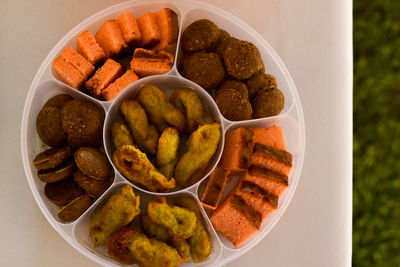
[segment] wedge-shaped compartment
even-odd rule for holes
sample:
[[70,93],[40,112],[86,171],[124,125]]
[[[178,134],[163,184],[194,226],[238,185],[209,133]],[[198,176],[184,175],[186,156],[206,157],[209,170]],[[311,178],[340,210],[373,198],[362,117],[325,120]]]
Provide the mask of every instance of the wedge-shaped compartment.
[[[175,12],[177,16],[178,26],[178,36],[180,31],[181,15],[179,8],[172,3],[155,1],[154,3],[149,3],[141,2],[126,4],[119,4],[99,12],[85,20],[69,32],[56,46],[48,57],[47,60],[52,63],[68,46],[72,46],[77,51],[77,37],[84,31],[89,30],[94,37],[96,33],[104,23],[109,20],[116,20],[122,13],[130,13],[134,15],[136,19],[149,12],[154,13],[164,8],[168,8]],[[131,46],[119,56],[113,57],[111,58],[121,64],[124,72],[127,70],[131,69],[130,64],[135,48]],[[52,76],[59,82],[72,89],[73,88],[63,82],[54,70],[52,64],[48,64],[48,69]],[[168,73],[175,73],[175,61],[177,46],[176,46],[166,51],[174,56],[174,63]],[[87,81],[103,64],[95,66],[95,71],[85,80]],[[90,93],[83,89],[81,89],[92,98],[94,98]],[[102,102],[111,102],[104,100],[99,100]]]
[[[77,91],[61,85],[52,80],[46,80],[48,81],[41,82],[36,89],[32,100],[29,104],[29,110],[26,130],[27,158],[29,162],[29,166],[28,166],[34,187],[39,197],[38,201],[40,201],[42,207],[45,207],[45,212],[55,220],[60,222],[57,214],[61,207],[49,201],[44,193],[44,189],[45,183],[38,178],[38,171],[32,162],[36,155],[50,147],[43,143],[37,133],[36,126],[36,119],[40,110],[41,110],[44,104],[52,97],[59,94],[67,94],[76,99],[88,100],[95,104],[100,110],[104,120],[105,114],[103,106],[98,102],[83,94]],[[114,178],[114,172],[112,170],[110,185]],[[99,149],[104,151],[103,144]]]
[[[91,207],[89,211],[76,222],[73,229],[73,237],[78,247],[90,253],[88,256],[92,258],[101,258],[102,260],[107,262],[107,266],[125,266],[120,263],[112,259],[108,254],[106,246],[100,246],[96,248],[93,247],[93,243],[89,234],[89,224],[94,213],[99,207],[103,205],[115,194],[121,193],[121,188],[131,183],[120,182],[113,185],[113,186],[95,205]],[[203,216],[202,223],[209,233],[212,249],[210,254],[205,261],[198,263],[193,263],[193,259],[191,259],[180,266],[210,266],[218,260],[222,252],[222,248],[219,240],[214,230],[210,224],[203,209],[202,208],[195,195],[187,192],[181,192],[176,194],[165,196],[167,204],[173,204],[175,199],[181,196],[189,197],[196,201],[198,207]],[[139,190],[135,190],[132,186],[134,194],[140,198],[140,215],[134,218],[134,222],[130,224],[131,227],[140,228],[141,225],[140,216],[146,212],[149,202],[157,202],[157,196],[152,194],[148,194]]]
[[[299,179],[300,158],[301,152],[303,149],[301,141],[301,135],[300,128],[296,120],[289,116],[282,116],[275,118],[265,119],[262,121],[254,121],[235,123],[227,130],[230,131],[243,127],[248,128],[253,128],[270,127],[275,125],[281,128],[283,132],[287,149],[288,152],[292,154],[292,168],[290,173],[288,176],[288,186],[279,197],[277,208],[268,215],[262,222],[259,230],[248,238],[242,243],[236,247],[226,238],[221,233],[217,231],[217,233],[224,247],[229,250],[236,251],[246,250],[246,248],[251,247],[270,231],[282,215],[288,204],[295,190]],[[227,183],[223,190],[223,193],[218,206],[219,208],[223,204],[225,200],[236,186],[240,178],[246,172],[239,172],[229,175]],[[207,185],[209,178],[207,178],[199,185],[198,194],[199,199],[202,199],[203,194]],[[206,214],[210,217],[212,213],[208,209]]]
[[[248,26],[244,27],[243,23],[230,15],[228,16],[223,12],[218,10],[194,9],[186,13],[182,19],[181,36],[187,27],[194,22],[201,19],[207,19],[215,23],[219,28],[228,32],[233,37],[253,43],[258,49],[260,51],[261,57],[265,66],[265,73],[275,76],[279,90],[283,93],[285,100],[283,109],[280,113],[280,115],[288,114],[294,105],[293,93],[295,89],[291,83],[291,79],[286,70],[282,69],[281,63],[279,57],[270,45]],[[183,56],[183,52],[181,47],[179,47],[177,59],[177,65],[179,66]],[[251,119],[251,121],[261,121],[265,118],[260,118],[258,119]]]
[[[186,79],[172,75],[155,75],[157,76],[146,77],[131,85],[126,89],[115,99],[106,116],[104,132],[105,147],[107,155],[111,162],[115,149],[111,134],[111,126],[116,122],[122,122],[127,124],[120,113],[120,108],[121,104],[124,100],[135,99],[138,93],[143,86],[147,84],[155,85],[165,93],[168,100],[176,88],[187,88],[195,91],[203,102],[203,105],[206,109],[214,118],[215,122],[220,123],[220,140],[216,151],[210,161],[207,168],[200,180],[189,187],[194,189],[198,183],[205,177],[209,175],[219,160],[221,155],[224,141],[224,134],[225,130],[222,118],[215,103],[209,94],[196,84]],[[177,185],[168,193],[159,193],[162,194],[171,194],[176,191],[183,189],[183,187]],[[188,134],[181,134],[181,143],[183,144],[187,141]],[[148,192],[141,184],[133,183],[135,187]],[[153,158],[149,158],[152,162]]]

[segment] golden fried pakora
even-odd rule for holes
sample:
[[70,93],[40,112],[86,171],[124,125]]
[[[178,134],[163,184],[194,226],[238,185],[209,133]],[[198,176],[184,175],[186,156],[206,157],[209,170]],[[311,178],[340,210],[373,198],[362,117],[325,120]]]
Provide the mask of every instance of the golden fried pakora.
[[190,197],[186,196],[181,196],[175,199],[174,204],[185,208],[192,211],[196,214],[197,218],[197,222],[195,230],[192,236],[190,237],[189,242],[190,250],[192,258],[195,263],[202,262],[207,259],[211,252],[212,247],[209,234],[202,223],[200,211],[194,199]]
[[220,125],[216,123],[208,124],[201,126],[195,131],[190,136],[186,146],[187,148],[185,153],[180,158],[175,168],[175,178],[178,184],[182,186],[188,186],[198,181],[204,174],[212,157],[215,153],[221,136],[220,129]]
[[126,100],[122,102],[120,108],[121,114],[122,114],[129,126],[135,142],[142,150],[148,153],[155,155],[157,150],[157,143],[159,135],[154,125],[149,124],[147,116],[143,108],[138,101],[134,100]]
[[115,122],[112,126],[111,128],[111,132],[112,138],[115,148],[117,148],[123,145],[134,145],[133,138],[125,124],[119,122]]
[[115,260],[124,264],[131,264],[135,263],[134,259],[131,254],[130,249],[129,251],[128,246],[131,241],[132,236],[136,233],[132,228],[122,226],[113,231],[108,238],[107,247],[109,255]]
[[148,238],[142,233],[135,229],[131,229],[132,234],[129,241],[128,248],[131,253],[132,256],[137,264],[144,267],[156,266],[157,265],[153,265],[154,259],[154,251],[152,243],[151,243],[149,238]]
[[140,198],[134,194],[131,185],[126,185],[121,188],[121,193],[114,194],[107,202],[104,206],[99,207],[94,213],[89,223],[89,234],[91,239],[96,247],[107,244],[109,234],[119,227],[128,225],[134,218],[134,217],[140,213]]
[[154,167],[145,154],[135,147],[128,145],[123,145],[116,150],[113,155],[113,161],[117,169],[128,179],[132,181],[140,184],[146,187],[149,191],[156,192],[165,192],[175,187],[175,179],[171,178],[168,182],[168,179]]
[[177,108],[182,111],[185,116],[186,122],[186,132],[191,133],[197,129],[199,125],[203,125],[207,122],[210,122],[212,117],[211,114],[207,113],[204,108],[203,103],[200,98],[196,92],[190,89],[186,88],[177,88],[172,95],[170,99],[171,103]]
[[184,262],[190,260],[190,246],[186,239],[180,239],[170,238],[170,242],[172,246],[176,249],[182,260],[182,262]]
[[156,162],[157,163],[157,167],[163,175],[164,174],[169,180],[173,175],[174,169],[176,164],[178,160],[178,151],[180,140],[179,132],[173,127],[167,127],[162,133],[158,141],[158,146]]
[[148,115],[150,120],[154,123],[158,131],[162,132],[166,128],[168,127],[168,124],[173,126],[181,132],[183,132],[185,128],[185,118],[183,113],[169,102],[166,99],[165,93],[157,87],[151,84],[147,84],[141,88],[138,95],[138,100],[145,110]]
[[148,205],[147,212],[151,220],[155,223],[164,227],[168,230],[169,235],[177,238],[184,239],[191,237],[195,229],[196,225],[196,216],[193,212],[181,207],[175,206],[171,206],[166,203],[165,198],[160,198],[160,202],[150,202]]
[[150,241],[153,247],[153,254],[154,256],[152,266],[163,267],[173,267],[178,266],[182,263],[182,259],[176,249],[175,249],[163,242],[159,241],[155,239],[150,239]]

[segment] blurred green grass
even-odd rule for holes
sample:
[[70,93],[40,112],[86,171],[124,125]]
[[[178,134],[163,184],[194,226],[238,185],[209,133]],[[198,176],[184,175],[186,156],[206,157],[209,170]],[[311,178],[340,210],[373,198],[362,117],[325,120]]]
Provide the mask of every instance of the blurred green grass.
[[354,91],[353,110],[354,114],[353,143],[353,254],[353,266],[400,266],[400,0],[371,0],[367,1],[355,0],[353,6],[354,74]]

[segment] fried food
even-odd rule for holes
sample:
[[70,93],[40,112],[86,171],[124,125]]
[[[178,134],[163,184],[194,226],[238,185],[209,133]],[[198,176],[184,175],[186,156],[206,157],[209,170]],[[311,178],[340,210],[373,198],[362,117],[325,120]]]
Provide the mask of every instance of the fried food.
[[212,157],[215,153],[220,139],[220,125],[216,123],[199,126],[197,130],[192,133],[186,145],[187,148],[185,153],[180,158],[175,169],[175,178],[180,186],[185,186],[190,185],[198,181],[204,174]]
[[128,248],[131,254],[131,255],[137,264],[144,267],[156,266],[158,265],[153,265],[155,255],[154,251],[153,246],[149,238],[148,238],[142,233],[135,229],[130,229],[131,232],[130,241],[128,244]]
[[128,246],[131,241],[132,237],[136,232],[132,229],[127,227],[121,226],[123,227],[118,228],[111,233],[108,239],[107,246],[108,252],[111,257],[121,263],[126,264],[134,264],[135,262],[133,257],[128,247]]
[[183,132],[185,128],[185,119],[184,115],[180,110],[175,107],[168,101],[166,99],[165,93],[157,87],[151,84],[147,84],[141,88],[138,95],[138,100],[141,105],[145,110],[148,115],[150,120],[156,127],[159,132],[161,132],[170,125],[176,128],[181,132]]
[[168,233],[176,238],[185,239],[191,237],[195,229],[196,225],[196,217],[195,213],[184,208],[176,206],[171,206],[167,204],[165,198],[159,198],[160,202],[150,202],[148,205],[147,212],[149,216],[153,222],[164,227],[168,230]]
[[52,169],[46,170],[39,170],[38,172],[38,176],[39,178],[42,182],[51,183],[63,180],[68,178],[72,176],[76,167],[74,162],[70,161],[58,167]]
[[225,69],[228,74],[234,78],[239,80],[248,79],[254,74],[259,71],[261,66],[262,66],[260,53],[257,47],[253,44],[249,42],[240,40],[229,42],[223,54],[223,58]]
[[123,145],[134,145],[132,136],[131,135],[128,129],[125,124],[119,122],[116,122],[112,125],[111,129],[111,133],[114,145],[116,149]]
[[248,81],[247,79],[246,83],[248,90],[250,99],[252,100],[257,96],[258,92],[264,89],[277,88],[277,83],[276,79],[273,75],[267,74],[259,74],[252,76]]
[[97,209],[93,214],[89,223],[89,235],[94,244],[94,247],[98,247],[107,243],[109,235],[117,228],[129,224],[134,218],[134,217],[140,213],[140,197],[135,195],[130,185],[126,185],[121,188],[121,193],[114,194],[105,204]]
[[93,202],[89,195],[85,194],[83,194],[72,201],[67,205],[62,208],[58,213],[58,216],[61,221],[66,222],[70,222],[75,220],[81,216],[90,206]]
[[244,83],[238,80],[234,80],[230,79],[229,80],[225,80],[219,85],[217,94],[224,89],[231,89],[235,90],[239,92],[243,99],[249,99],[249,95],[247,87]]
[[74,99],[73,97],[67,94],[60,94],[51,98],[45,103],[44,107],[48,106],[52,106],[57,108],[61,110],[61,109],[65,104]]
[[216,96],[215,101],[222,115],[227,119],[232,121],[249,120],[252,115],[252,107],[248,99],[243,97],[239,91],[232,89],[223,89],[218,91]]
[[144,109],[142,107],[136,100],[126,100],[122,102],[120,108],[121,114],[122,114],[129,126],[134,140],[135,142],[144,152],[152,154],[156,154],[159,135],[155,127],[149,124],[147,116]]
[[186,59],[183,63],[183,73],[184,77],[196,83],[205,89],[205,90],[210,91],[218,86],[219,83],[224,79],[225,73],[224,67],[222,62],[220,58],[216,53],[210,52],[197,52]]
[[168,230],[164,227],[160,225],[155,224],[151,219],[147,213],[144,213],[142,217],[142,225],[144,229],[146,234],[151,238],[154,238],[161,241],[166,242],[169,240]]
[[178,149],[180,141],[179,133],[176,129],[172,127],[167,127],[163,132],[160,137],[158,141],[157,159],[157,167],[163,175],[164,174],[169,180],[173,175],[174,169],[176,164],[178,160]]
[[190,237],[189,242],[190,250],[192,258],[195,263],[200,262],[204,262],[211,253],[212,247],[209,234],[202,223],[201,214],[199,209],[194,199],[190,197],[185,196],[181,196],[175,199],[174,204],[185,208],[195,213],[197,218],[196,228],[192,236]]
[[202,101],[196,92],[190,89],[186,88],[177,88],[172,95],[170,100],[173,105],[179,109],[185,115],[186,123],[186,132],[191,133],[197,129],[199,125],[207,124],[207,122],[214,121],[214,119],[210,113],[206,112]]
[[37,170],[46,170],[58,167],[72,157],[73,153],[72,149],[68,146],[64,146],[66,147],[48,149],[42,152],[35,156],[34,160],[32,162],[35,166]]
[[74,181],[72,178],[68,178],[57,182],[51,183],[47,183],[44,188],[44,193],[47,198],[56,205],[63,206],[69,203],[73,200],[82,195],[83,191]]
[[36,119],[36,129],[41,141],[47,145],[52,146],[60,146],[64,144],[66,140],[66,135],[61,125],[61,113],[59,109],[55,107],[51,106],[47,106],[42,108],[39,112]]
[[74,174],[74,180],[81,188],[85,190],[88,195],[93,198],[97,198],[101,196],[107,189],[110,185],[110,181],[108,179],[106,180],[97,180],[85,175],[78,169],[77,169]]
[[105,154],[99,150],[91,147],[81,147],[76,151],[74,155],[75,161],[78,167],[83,173],[91,178],[98,180],[107,180],[111,175],[111,170],[112,168]]
[[153,253],[154,257],[153,259],[152,266],[173,267],[178,266],[182,263],[182,259],[176,249],[175,249],[163,242],[159,241],[155,239],[150,239],[150,241],[153,247]]
[[113,161],[117,169],[128,179],[132,181],[140,184],[146,187],[149,191],[156,192],[165,192],[170,189],[175,187],[175,179],[169,180],[154,167],[147,157],[145,153],[143,153],[138,149],[133,146],[127,145],[123,145],[116,150],[113,155]]
[[220,35],[220,30],[214,23],[209,20],[205,19],[201,19],[196,21],[191,24],[183,31],[181,40],[182,44],[181,45],[184,52],[197,52],[209,49],[213,47],[218,42]]
[[259,91],[256,98],[252,101],[253,113],[254,118],[260,118],[278,115],[282,111],[284,107],[284,103],[285,101],[283,93],[277,88],[272,87],[271,89]]

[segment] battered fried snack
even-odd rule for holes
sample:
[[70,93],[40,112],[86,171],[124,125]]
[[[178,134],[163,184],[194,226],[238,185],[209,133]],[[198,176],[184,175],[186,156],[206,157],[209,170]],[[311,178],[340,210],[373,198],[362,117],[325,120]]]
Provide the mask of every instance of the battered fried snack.
[[202,52],[197,52],[188,58],[183,62],[183,66],[184,70],[182,74],[186,78],[196,83],[205,89],[205,90],[210,91],[218,86],[219,83],[223,80],[225,75],[225,71],[221,60],[219,56],[215,53],[211,52],[212,53]]
[[263,90],[258,92],[257,97],[252,101],[253,113],[253,118],[260,118],[278,115],[282,111],[284,107],[284,103],[285,101],[284,96],[281,91],[277,88],[271,87],[273,88]]
[[156,154],[159,135],[155,127],[149,124],[145,111],[139,103],[135,100],[124,100],[120,107],[120,111],[125,119],[129,126],[135,142],[144,152],[152,154]]
[[136,231],[131,228],[126,227],[122,226],[122,227],[118,228],[111,233],[108,239],[107,246],[108,252],[111,257],[121,263],[126,264],[134,264],[135,262],[128,247],[128,246],[131,241],[132,237]]
[[205,50],[213,48],[218,41],[220,36],[220,30],[214,23],[209,20],[205,19],[201,19],[194,22],[187,27],[182,34],[181,42],[183,43],[181,45],[184,52],[196,52]]
[[149,118],[156,127],[159,132],[162,132],[169,124],[176,128],[181,132],[183,132],[185,128],[185,119],[184,115],[180,110],[175,107],[168,101],[166,99],[165,93],[157,87],[151,84],[147,84],[141,88],[138,95],[138,100],[143,108],[144,108],[149,117]]
[[44,151],[35,156],[34,160],[32,162],[38,170],[46,170],[54,168],[59,166],[67,161],[73,155],[73,151],[72,150],[69,146],[64,146],[66,147],[56,148],[51,148]]
[[153,253],[154,257],[153,259],[152,266],[173,267],[178,266],[182,263],[182,259],[178,253],[176,249],[175,249],[163,242],[159,241],[155,239],[150,239],[150,241],[153,247]]
[[58,213],[58,216],[60,220],[64,222],[68,222],[73,221],[80,217],[90,206],[93,202],[89,195],[85,194],[83,194],[72,201],[67,205],[62,208]]
[[235,90],[239,92],[243,99],[249,99],[249,95],[247,87],[244,83],[238,80],[234,80],[228,79],[230,80],[225,80],[219,85],[218,89],[217,94],[224,89],[231,89]]
[[238,41],[238,39],[229,36],[221,40],[216,46],[214,50],[215,53],[219,55],[221,59],[223,59],[226,49],[230,44],[232,42]]
[[142,225],[144,229],[146,234],[151,238],[154,238],[161,241],[166,242],[169,240],[168,230],[165,227],[155,224],[151,219],[147,213],[144,213],[142,217]]
[[160,225],[164,227],[168,230],[168,233],[176,238],[184,239],[188,238],[192,236],[196,226],[196,221],[197,221],[195,213],[184,208],[176,206],[171,206],[167,204],[165,198],[160,197],[158,202],[150,202],[148,205],[147,212],[151,220],[155,223]]
[[166,192],[171,189],[175,187],[175,178],[168,181],[166,177],[157,170],[148,159],[145,153],[143,153],[138,149],[133,146],[127,145],[122,145],[114,152],[113,157],[113,161],[117,169],[128,179],[132,181],[140,184],[150,191],[155,192]]
[[98,180],[107,180],[111,175],[111,166],[105,154],[99,150],[91,147],[81,147],[76,151],[74,155],[75,161],[78,167],[83,173],[91,178]]
[[185,196],[181,196],[175,199],[174,204],[185,208],[195,213],[197,218],[196,228],[193,234],[189,240],[190,250],[192,258],[195,263],[200,262],[204,262],[211,253],[212,247],[209,234],[202,223],[201,214],[199,209],[194,199],[190,197]]
[[248,99],[242,97],[241,93],[236,90],[232,89],[223,89],[218,91],[216,96],[215,101],[222,115],[227,119],[232,121],[249,120],[252,115],[252,107]]
[[128,248],[134,260],[139,266],[148,267],[152,266],[156,266],[157,265],[153,265],[155,255],[152,243],[150,241],[146,236],[137,230],[135,229],[131,229],[132,234],[129,239]]
[[38,114],[36,120],[36,129],[41,141],[47,145],[52,146],[60,146],[64,144],[66,139],[66,135],[61,125],[61,113],[59,109],[55,107],[51,106],[47,106],[42,108]]
[[74,174],[74,180],[81,188],[85,190],[88,195],[93,198],[97,198],[101,196],[106,190],[110,185],[110,181],[108,180],[97,180],[89,177],[84,174],[78,169],[77,169]]
[[247,79],[246,83],[248,90],[250,99],[252,100],[257,96],[258,92],[264,89],[277,88],[277,83],[276,79],[273,75],[267,74],[259,74],[252,76],[248,81]]
[[164,174],[169,180],[173,175],[174,169],[176,164],[178,160],[178,151],[180,140],[179,133],[176,129],[172,127],[167,127],[163,132],[160,137],[158,141],[157,159],[157,167],[163,175]]
[[180,157],[175,169],[175,178],[180,186],[186,186],[190,185],[198,181],[204,174],[212,157],[215,153],[220,139],[220,125],[216,123],[208,124],[201,126],[190,136],[186,146],[187,146],[186,152]]
[[135,195],[130,185],[126,185],[122,187],[121,192],[113,195],[111,197],[104,206],[99,207],[93,214],[89,223],[89,235],[94,244],[94,247],[98,247],[107,243],[109,235],[118,227],[125,226],[132,221],[134,217],[140,213],[140,197]]
[[170,242],[172,246],[176,249],[179,255],[182,260],[182,262],[189,261],[190,259],[190,247],[188,242],[184,239],[180,239],[170,238]]
[[250,78],[254,74],[260,69],[261,63],[261,58],[260,53],[257,47],[253,44],[249,42],[240,40],[229,42],[223,54],[223,59],[225,67],[226,72],[231,76],[236,79],[242,80]]
[[82,189],[74,182],[72,178],[68,178],[61,181],[46,184],[44,189],[44,193],[49,200],[55,204],[61,206],[63,206],[69,203],[83,193]]
[[186,132],[191,133],[197,129],[199,125],[205,124],[209,122],[214,122],[214,119],[210,113],[206,112],[202,102],[200,98],[196,92],[190,89],[186,88],[177,88],[171,96],[170,100],[173,105],[184,113],[186,120]]
[[123,145],[134,145],[133,139],[128,129],[125,124],[119,122],[115,122],[112,126],[111,128],[111,132],[113,141],[115,148],[118,148]]
[[52,169],[46,170],[39,170],[38,172],[38,176],[39,178],[42,182],[51,183],[63,180],[68,178],[72,176],[76,167],[74,162],[70,161],[58,167]]

